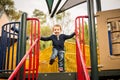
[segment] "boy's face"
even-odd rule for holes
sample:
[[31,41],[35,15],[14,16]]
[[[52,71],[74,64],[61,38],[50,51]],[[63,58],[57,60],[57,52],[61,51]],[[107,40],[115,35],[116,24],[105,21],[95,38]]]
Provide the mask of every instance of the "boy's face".
[[53,31],[53,32],[55,35],[59,35],[61,31],[61,28],[57,26],[54,26]]

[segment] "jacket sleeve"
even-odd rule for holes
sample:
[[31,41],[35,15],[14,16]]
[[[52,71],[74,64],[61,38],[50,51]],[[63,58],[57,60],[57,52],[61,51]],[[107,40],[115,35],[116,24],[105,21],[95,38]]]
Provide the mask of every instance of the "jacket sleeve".
[[40,40],[45,41],[53,40],[51,38],[51,36],[47,37],[41,37]]
[[75,32],[70,35],[65,35],[65,39],[69,39],[73,37],[75,34]]

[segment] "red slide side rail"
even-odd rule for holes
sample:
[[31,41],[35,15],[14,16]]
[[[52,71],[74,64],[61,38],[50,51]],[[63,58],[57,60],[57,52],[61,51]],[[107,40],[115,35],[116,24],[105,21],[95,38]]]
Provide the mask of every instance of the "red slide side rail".
[[86,67],[85,60],[85,51],[84,36],[84,19],[89,17],[87,16],[78,16],[77,18],[76,16],[75,22],[75,26],[76,40],[76,53],[77,67],[77,80],[90,80],[90,78]]
[[[29,25],[30,29],[30,36],[29,38],[30,42],[29,40],[30,44],[30,48],[21,60],[20,62],[15,69],[8,79],[9,80],[14,80],[12,79],[16,78],[16,80],[20,80],[19,78],[21,77],[17,76],[19,73],[19,71],[23,65],[25,65],[24,68],[23,79],[21,80],[25,80],[27,77],[27,80],[37,80],[38,76],[38,72],[39,62],[39,50],[40,52],[39,48],[40,50],[39,46],[40,48],[39,44],[40,46],[40,40],[39,42],[40,38],[40,23],[38,19],[34,18],[27,18],[27,22],[31,24]],[[26,75],[27,73],[28,75],[28,76]],[[27,65],[25,64],[28,63]]]
[[20,69],[24,63],[27,57],[29,56],[32,49],[36,44],[39,40],[37,38],[35,41],[28,51],[22,59],[13,72],[8,79],[9,80],[13,80],[13,79],[17,74],[17,73]]

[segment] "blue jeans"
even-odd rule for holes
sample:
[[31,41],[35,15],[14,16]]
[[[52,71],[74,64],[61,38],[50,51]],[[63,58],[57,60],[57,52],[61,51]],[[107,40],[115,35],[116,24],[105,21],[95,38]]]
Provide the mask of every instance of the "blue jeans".
[[53,51],[51,57],[51,59],[56,59],[54,58],[58,57],[58,66],[59,68],[63,68],[64,71],[64,51],[58,51],[57,49],[53,48],[52,51]]

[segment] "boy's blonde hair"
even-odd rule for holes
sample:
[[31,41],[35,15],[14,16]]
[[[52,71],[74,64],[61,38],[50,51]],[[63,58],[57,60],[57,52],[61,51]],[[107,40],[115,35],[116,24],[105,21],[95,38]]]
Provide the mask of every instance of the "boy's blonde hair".
[[61,25],[57,24],[56,23],[53,27],[53,31],[54,29],[54,27],[60,27],[61,32],[62,30],[62,29]]

